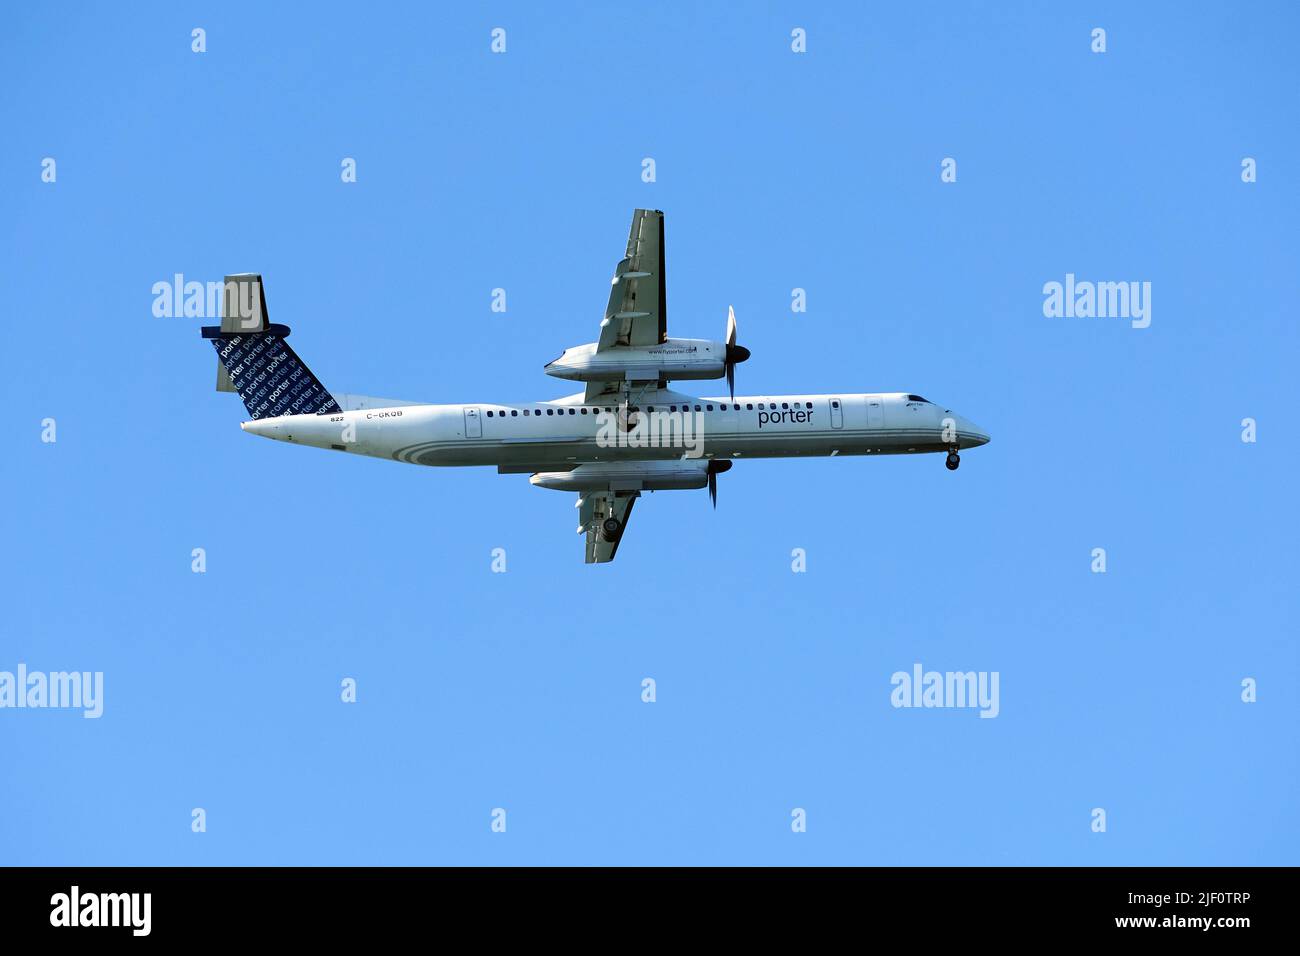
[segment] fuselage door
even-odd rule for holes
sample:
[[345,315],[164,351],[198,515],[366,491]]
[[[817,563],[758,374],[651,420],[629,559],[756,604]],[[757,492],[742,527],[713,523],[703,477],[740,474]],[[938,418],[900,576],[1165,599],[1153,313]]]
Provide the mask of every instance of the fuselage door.
[[480,438],[482,435],[482,424],[479,409],[475,407],[467,407],[464,409],[465,429],[465,434],[467,438]]
[[883,427],[883,413],[881,401],[877,398],[867,398],[867,423],[868,427],[874,429]]
[[830,400],[830,417],[831,427],[835,429],[842,428],[843,422],[843,413],[842,400],[838,397],[832,397]]

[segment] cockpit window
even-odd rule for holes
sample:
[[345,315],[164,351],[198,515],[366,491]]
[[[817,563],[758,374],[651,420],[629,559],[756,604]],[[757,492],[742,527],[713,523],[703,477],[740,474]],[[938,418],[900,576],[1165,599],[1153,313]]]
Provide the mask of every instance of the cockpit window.
[[913,394],[909,394],[906,399],[910,402],[918,402],[930,404],[930,402],[922,397],[918,395]]

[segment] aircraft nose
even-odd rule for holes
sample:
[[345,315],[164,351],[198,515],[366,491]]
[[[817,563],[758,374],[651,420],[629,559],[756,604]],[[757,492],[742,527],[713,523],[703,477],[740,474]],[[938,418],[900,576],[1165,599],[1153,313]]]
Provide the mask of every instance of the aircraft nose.
[[986,444],[992,439],[987,431],[967,418],[964,422],[963,432],[968,435],[972,447],[978,447]]
[[964,449],[982,446],[991,440],[988,432],[968,418],[949,412],[955,420],[957,427],[960,447]]

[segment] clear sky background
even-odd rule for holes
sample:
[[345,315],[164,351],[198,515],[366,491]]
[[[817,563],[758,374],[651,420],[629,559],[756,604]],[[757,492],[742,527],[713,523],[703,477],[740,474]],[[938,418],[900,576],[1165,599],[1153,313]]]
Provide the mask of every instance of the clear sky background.
[[[292,13],[263,3],[14,7],[0,39],[0,279],[8,330],[3,382],[3,590],[0,669],[104,671],[105,713],[0,710],[0,862],[22,864],[1300,864],[1295,421],[1299,17],[1293,4],[942,4],[936,7],[714,3],[653,6],[350,4]],[[716,513],[704,492],[646,495],[613,565],[585,567],[572,498],[487,469],[435,470],[272,443],[240,432],[241,402],[213,390],[215,358],[193,319],[152,316],[154,282],[261,271],[272,319],[294,327],[293,345],[330,389],[437,402],[544,400],[574,391],[540,370],[565,347],[593,340],[635,206],[665,209],[671,333],[720,338],[731,303],[753,358],[737,373],[742,393],[914,390],[966,414],[994,436],[950,474],[940,456],[742,462],[722,478]],[[890,676],[919,662],[927,669],[999,671],[1001,714],[891,708]],[[1152,282],[1152,321],[1044,318],[1042,286],[1065,278]],[[491,28],[507,30],[507,53],[490,53]],[[341,183],[342,158],[357,159],[358,183]],[[1258,183],[1241,182],[1242,158],[1258,160]],[[339,701],[344,677],[358,681],[358,703]],[[957,159],[958,182],[940,183],[943,158]],[[507,313],[490,311],[492,288],[507,289]],[[807,54],[790,51],[793,28],[807,29]],[[192,28],[207,29],[207,53],[191,52]],[[1241,702],[1242,679],[1258,681],[1258,703]],[[194,547],[207,549],[207,573],[190,572]],[[1258,443],[1241,441],[1244,417],[1258,420]],[[791,809],[807,810],[807,833],[791,832]],[[807,289],[807,313],[790,311],[794,287]],[[194,807],[207,810],[207,833],[190,832]],[[807,573],[791,573],[792,549],[806,549]],[[1107,573],[1090,572],[1095,547],[1107,549]],[[495,807],[507,809],[507,833],[490,832]],[[42,158],[57,160],[57,182],[41,182]],[[507,549],[508,573],[490,571],[496,547]],[[57,420],[57,443],[40,441],[45,417]]]

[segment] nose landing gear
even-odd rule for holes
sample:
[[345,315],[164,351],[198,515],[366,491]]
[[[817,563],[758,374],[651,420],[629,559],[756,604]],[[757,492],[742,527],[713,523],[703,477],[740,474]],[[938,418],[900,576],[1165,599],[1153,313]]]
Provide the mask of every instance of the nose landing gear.
[[945,464],[948,470],[955,470],[959,467],[960,461],[959,455],[956,450],[953,450],[948,453]]

